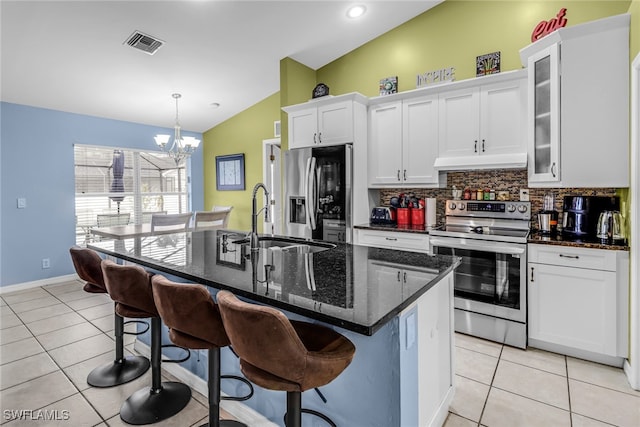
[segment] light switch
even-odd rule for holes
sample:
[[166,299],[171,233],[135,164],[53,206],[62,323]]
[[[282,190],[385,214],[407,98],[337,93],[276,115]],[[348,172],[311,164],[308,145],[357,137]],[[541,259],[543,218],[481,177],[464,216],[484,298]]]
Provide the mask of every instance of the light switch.
[[26,208],[26,198],[18,198],[17,201],[17,208],[22,209]]

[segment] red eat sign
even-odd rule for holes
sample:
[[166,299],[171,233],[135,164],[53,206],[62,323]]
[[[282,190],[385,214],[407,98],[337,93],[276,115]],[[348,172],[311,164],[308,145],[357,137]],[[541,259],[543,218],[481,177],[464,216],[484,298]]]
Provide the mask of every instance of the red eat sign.
[[560,28],[565,27],[567,23],[567,19],[565,17],[567,9],[566,8],[562,8],[555,17],[548,21],[542,21],[536,25],[532,33],[531,37],[531,41],[534,42],[539,39]]

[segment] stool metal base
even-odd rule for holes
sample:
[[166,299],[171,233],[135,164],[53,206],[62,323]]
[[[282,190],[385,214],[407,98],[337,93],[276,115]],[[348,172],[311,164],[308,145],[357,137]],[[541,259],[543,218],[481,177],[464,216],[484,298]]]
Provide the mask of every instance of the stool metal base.
[[120,416],[123,421],[129,424],[140,425],[151,424],[168,418],[180,412],[189,402],[191,398],[191,390],[186,384],[175,382],[163,382],[160,388],[155,393],[151,387],[144,388],[133,393],[123,404],[120,411]]
[[102,388],[117,386],[131,381],[143,375],[150,368],[150,362],[146,357],[140,356],[130,356],[120,360],[112,362],[94,369],[90,372],[87,378],[87,382],[90,386]]

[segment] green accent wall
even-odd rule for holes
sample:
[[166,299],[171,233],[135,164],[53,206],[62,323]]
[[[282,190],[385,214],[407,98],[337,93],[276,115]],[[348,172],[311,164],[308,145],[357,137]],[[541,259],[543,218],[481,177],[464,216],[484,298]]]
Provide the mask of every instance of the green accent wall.
[[[273,138],[273,122],[280,119],[280,97],[278,92],[251,107],[217,126],[203,133],[204,208],[209,211],[213,205],[234,206],[229,223],[229,228],[241,230],[251,230],[251,201],[252,191],[255,184],[262,181],[262,140]],[[245,191],[216,191],[216,170],[215,157],[221,155],[245,153]],[[258,223],[261,229],[262,219]]]
[[[280,105],[285,106],[298,104],[306,102],[312,97],[312,90],[316,84],[316,71],[290,58],[283,58],[280,63]],[[283,152],[288,148],[288,125],[287,114],[281,110],[281,137],[282,143],[281,148]]]
[[379,79],[390,76],[398,76],[398,91],[416,89],[416,75],[447,67],[455,67],[455,80],[461,80],[475,77],[475,58],[482,54],[501,51],[501,71],[508,71],[522,68],[518,51],[531,43],[531,33],[539,21],[553,19],[561,8],[567,8],[567,26],[573,25],[628,12],[630,0],[622,1],[454,1],[448,0],[318,70],[318,80],[328,85],[332,94],[341,94],[356,91],[368,96],[378,96]]

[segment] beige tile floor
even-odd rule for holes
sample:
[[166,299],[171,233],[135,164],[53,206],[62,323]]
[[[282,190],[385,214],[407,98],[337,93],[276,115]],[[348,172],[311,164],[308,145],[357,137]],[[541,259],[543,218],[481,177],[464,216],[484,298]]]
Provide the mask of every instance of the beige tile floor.
[[[72,282],[5,294],[0,297],[0,424],[7,427],[28,426],[48,427],[53,426],[126,426],[119,418],[119,410],[122,403],[129,395],[151,383],[151,371],[126,385],[105,389],[93,388],[86,383],[87,374],[94,368],[114,359],[113,316],[113,304],[107,295],[89,294],[83,291],[81,282]],[[208,414],[206,397],[194,391],[191,401],[180,415],[153,425],[164,427],[198,426],[206,422]],[[128,354],[133,353],[134,335],[125,335],[125,347]],[[12,411],[33,410],[32,415],[24,415],[22,419],[12,419]],[[36,418],[45,413],[61,419],[45,421]],[[163,380],[172,380],[171,376],[163,372]],[[227,413],[223,413],[222,418],[233,418]]]
[[[107,295],[85,294],[79,281],[5,294],[0,297],[0,408],[2,412],[0,424],[8,426],[123,426],[118,414],[121,403],[132,393],[150,383],[150,372],[129,384],[107,389],[92,388],[86,384],[86,375],[95,367],[113,360],[113,305]],[[621,426],[640,427],[640,392],[630,389],[622,370],[534,349],[524,351],[456,333],[456,394],[445,427],[470,426],[531,426],[552,427]],[[207,417],[206,398],[195,391],[191,402],[180,414],[155,425],[181,427],[200,426]],[[68,410],[69,420],[52,421],[12,420],[6,410],[58,410],[59,418],[63,418]],[[125,343],[128,352],[133,353],[133,336],[127,334]]]
[[572,427],[603,426],[640,427],[640,392],[631,389],[622,370],[570,357],[530,348],[526,351],[456,333],[456,393],[445,427],[487,426],[492,427],[538,426],[543,427]]

